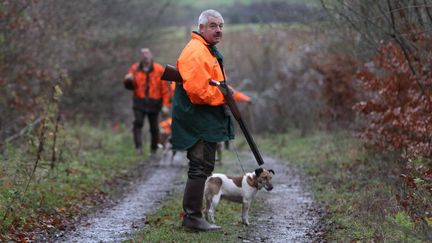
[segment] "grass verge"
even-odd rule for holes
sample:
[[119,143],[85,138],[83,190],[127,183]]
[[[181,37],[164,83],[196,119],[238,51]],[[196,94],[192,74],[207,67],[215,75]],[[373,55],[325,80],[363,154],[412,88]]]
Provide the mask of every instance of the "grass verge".
[[[1,155],[0,190],[0,241],[20,241],[32,239],[36,236],[32,233],[40,231],[49,232],[64,228],[90,207],[103,201],[113,190],[116,179],[131,177],[130,173],[146,155],[139,157],[135,155],[129,130],[123,127],[96,127],[84,124],[65,125],[57,135],[56,145],[53,150],[52,134],[46,134],[45,143],[40,143],[42,136],[28,135],[22,139],[25,143],[6,146]],[[41,144],[43,144],[43,149],[39,150]]]
[[[397,197],[403,190],[403,183],[399,176],[402,172],[403,165],[393,158],[364,150],[359,141],[348,134],[342,133],[333,134],[319,133],[303,137],[295,133],[289,134],[265,136],[257,141],[266,153],[280,156],[302,167],[310,179],[315,198],[325,206],[328,213],[327,219],[329,232],[326,237],[328,241],[372,241],[403,242],[422,242],[430,240],[431,225],[427,226],[415,222],[401,206]],[[431,194],[425,200],[432,199]]]
[[218,210],[216,214],[217,218],[217,225],[222,226],[222,231],[212,232],[193,232],[187,231],[181,226],[182,208],[182,194],[178,193],[172,198],[164,203],[160,209],[146,217],[146,225],[140,232],[136,234],[134,238],[131,242],[237,242],[239,239],[239,235],[243,230],[243,226],[239,220],[239,213],[241,210],[241,204],[238,204],[225,201],[218,206]]

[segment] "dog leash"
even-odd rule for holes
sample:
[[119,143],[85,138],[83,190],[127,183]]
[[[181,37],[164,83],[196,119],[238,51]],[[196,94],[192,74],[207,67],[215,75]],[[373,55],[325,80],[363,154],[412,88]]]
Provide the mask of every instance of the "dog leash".
[[236,147],[234,143],[234,140],[232,143],[235,153],[237,157],[238,162],[243,172],[243,176],[244,175],[246,174],[241,162],[237,151]]

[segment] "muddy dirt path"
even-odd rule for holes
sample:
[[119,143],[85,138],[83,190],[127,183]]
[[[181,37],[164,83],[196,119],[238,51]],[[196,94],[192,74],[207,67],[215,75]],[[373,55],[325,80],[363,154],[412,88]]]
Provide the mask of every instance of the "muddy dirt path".
[[[311,195],[307,190],[305,183],[300,175],[300,171],[286,161],[276,159],[269,157],[264,157],[265,163],[264,168],[273,169],[276,173],[273,180],[274,188],[270,193],[264,190],[259,192],[256,199],[253,203],[260,203],[259,210],[251,210],[251,225],[240,234],[239,242],[321,242],[324,230],[321,223],[322,211],[313,200]],[[124,195],[114,206],[107,206],[81,222],[73,232],[68,232],[65,237],[60,237],[57,242],[120,242],[131,238],[132,233],[143,226],[146,215],[157,209],[163,199],[172,193],[175,188],[183,187],[184,182],[179,179],[178,175],[186,172],[186,159],[183,154],[179,154],[175,157],[174,166],[163,160],[148,168],[141,179],[135,182],[131,190]],[[254,161],[253,156],[247,152],[241,155],[243,161]],[[239,162],[227,161],[223,163],[234,165]]]
[[274,189],[269,192],[263,190],[258,193],[255,203],[260,203],[262,210],[251,212],[251,224],[248,228],[242,242],[322,242],[325,229],[322,219],[324,212],[317,203],[315,203],[312,196],[309,192],[299,169],[291,165],[286,161],[265,156],[264,159],[265,163],[264,167],[275,171],[273,182]]
[[181,155],[176,155],[173,167],[170,162],[160,161],[153,161],[151,166],[144,172],[142,178],[135,182],[131,190],[124,195],[113,207],[106,207],[85,219],[80,223],[73,232],[69,232],[66,237],[59,238],[57,242],[120,242],[131,238],[131,234],[136,230],[143,227],[146,215],[157,209],[163,199],[168,196],[176,185],[179,186],[178,175],[181,170],[185,170],[186,167],[182,165],[185,160]]

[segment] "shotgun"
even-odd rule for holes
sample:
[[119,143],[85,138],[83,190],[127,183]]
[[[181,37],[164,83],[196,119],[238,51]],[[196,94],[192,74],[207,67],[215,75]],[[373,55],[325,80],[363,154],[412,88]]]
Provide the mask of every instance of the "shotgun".
[[[231,111],[234,117],[237,121],[247,141],[250,148],[253,153],[256,160],[260,167],[264,162],[260,153],[257,147],[242,118],[238,108],[232,95],[232,91],[225,82],[220,82],[212,80],[208,83],[211,85],[217,86],[223,94],[227,104]],[[174,66],[167,64],[161,78],[163,80],[169,81],[173,81],[178,83],[182,83],[183,79],[178,71]]]

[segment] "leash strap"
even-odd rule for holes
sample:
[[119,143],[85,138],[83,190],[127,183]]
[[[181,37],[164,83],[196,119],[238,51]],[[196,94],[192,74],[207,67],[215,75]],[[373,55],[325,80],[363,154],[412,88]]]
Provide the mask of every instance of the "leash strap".
[[242,170],[244,175],[246,174],[241,162],[239,156],[235,145],[233,141],[232,144],[232,145],[234,149],[235,153],[237,157],[238,162]]

